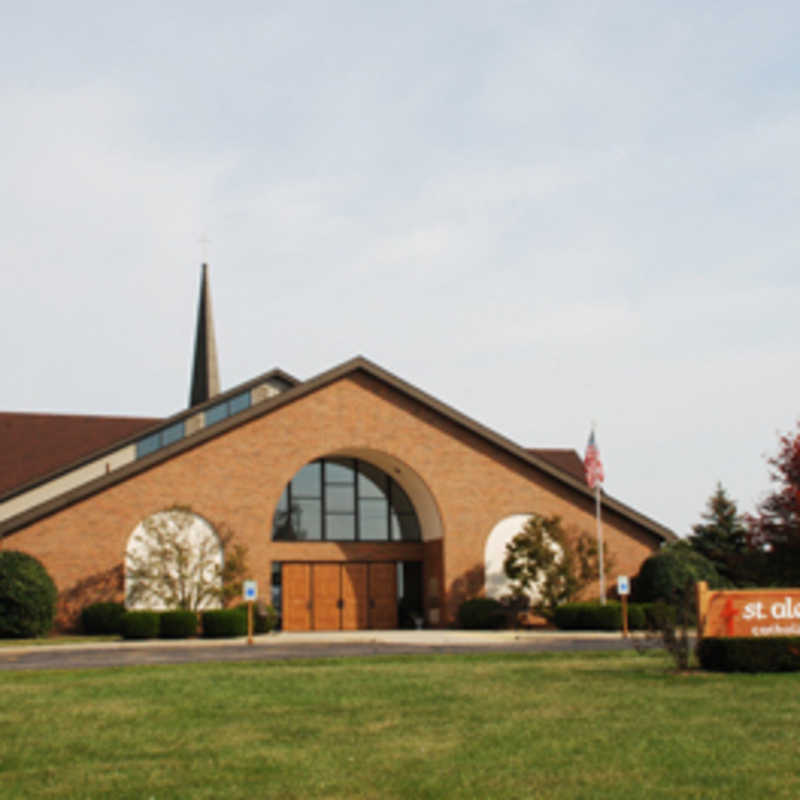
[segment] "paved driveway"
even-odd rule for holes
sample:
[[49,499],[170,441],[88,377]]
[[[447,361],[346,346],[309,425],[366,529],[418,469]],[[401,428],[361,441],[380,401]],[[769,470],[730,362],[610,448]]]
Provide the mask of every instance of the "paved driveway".
[[187,663],[331,658],[380,655],[488,652],[564,652],[632,649],[632,642],[612,633],[513,632],[431,631],[362,631],[350,633],[280,633],[254,637],[254,645],[248,645],[245,639],[129,642],[113,642],[27,646],[0,649],[0,670],[47,669],[65,669]]

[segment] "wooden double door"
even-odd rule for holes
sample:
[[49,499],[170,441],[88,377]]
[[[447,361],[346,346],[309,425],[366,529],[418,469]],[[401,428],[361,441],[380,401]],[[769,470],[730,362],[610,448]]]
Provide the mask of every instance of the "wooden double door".
[[342,563],[318,562],[314,563],[283,563],[282,570],[283,629],[287,631],[326,630],[391,629],[397,628],[397,568],[395,562],[364,562]]

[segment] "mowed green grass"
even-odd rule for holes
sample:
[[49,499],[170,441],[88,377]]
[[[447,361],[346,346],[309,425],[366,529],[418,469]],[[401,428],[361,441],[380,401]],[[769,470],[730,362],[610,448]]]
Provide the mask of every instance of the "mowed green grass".
[[18,798],[314,798],[800,798],[800,678],[796,675],[673,674],[662,655],[615,654],[427,656],[0,673],[0,796]]

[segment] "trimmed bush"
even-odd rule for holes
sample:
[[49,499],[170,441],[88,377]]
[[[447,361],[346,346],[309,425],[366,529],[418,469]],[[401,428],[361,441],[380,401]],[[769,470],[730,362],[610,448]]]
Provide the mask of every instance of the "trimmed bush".
[[123,614],[121,620],[121,633],[124,639],[140,639],[157,638],[159,634],[160,616],[158,612],[146,611],[130,611]]
[[116,602],[99,602],[86,606],[81,613],[81,627],[84,633],[92,635],[103,634],[119,634],[121,630],[121,621],[125,611],[124,604]]
[[621,604],[609,602],[605,606],[595,602],[587,602],[585,603],[569,603],[556,607],[553,617],[553,622],[559,629],[568,630],[621,630],[622,625]]
[[686,591],[691,589],[697,581],[706,580],[710,587],[719,588],[723,582],[712,563],[701,555],[685,547],[659,552],[647,558],[643,563],[638,574],[632,580],[632,599],[638,602],[665,602],[675,605],[681,602]]
[[458,609],[458,623],[460,628],[476,630],[498,629],[506,625],[507,615],[506,610],[500,602],[494,599],[485,597],[478,597],[464,601]]
[[242,614],[238,608],[215,610],[202,612],[201,616],[202,626],[202,636],[208,638],[236,637],[247,635],[247,621],[246,614]]
[[647,619],[646,606],[643,604],[628,603],[628,626],[629,630],[645,630],[648,626]]
[[[278,617],[278,613],[272,605],[262,605],[254,602],[253,613],[253,630],[255,634],[261,634],[268,633],[276,628]],[[235,610],[243,614],[245,619],[245,626],[247,618],[247,602],[235,607]],[[245,627],[245,635],[247,631]]]
[[709,637],[701,639],[696,648],[697,656],[701,666],[704,670],[727,672],[775,672],[800,671],[800,637],[720,638]]
[[198,623],[197,616],[193,611],[174,610],[160,613],[159,632],[159,637],[167,639],[176,639],[187,638],[196,635]]
[[662,602],[657,602],[653,603],[643,603],[638,605],[644,610],[645,616],[645,628],[658,631],[667,628],[673,628],[677,625],[678,619],[678,611],[675,606]]
[[0,552],[0,638],[28,638],[45,635],[52,629],[57,595],[55,584],[41,563],[31,555],[17,551],[5,550]]
[[[559,606],[555,609],[553,621],[557,628],[564,630],[622,630],[622,608],[620,602],[610,601],[604,606],[598,602],[570,603]],[[650,626],[647,606],[643,604],[636,604],[628,603],[628,630],[643,630]]]

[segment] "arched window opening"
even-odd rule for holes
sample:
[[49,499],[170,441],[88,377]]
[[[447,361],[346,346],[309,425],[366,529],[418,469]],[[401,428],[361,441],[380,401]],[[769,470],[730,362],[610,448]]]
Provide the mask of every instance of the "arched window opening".
[[280,499],[273,521],[272,540],[293,541],[421,541],[421,530],[417,515],[407,494],[391,476],[369,463],[356,459],[338,457],[321,459],[305,465],[287,485]]
[[202,610],[222,607],[223,566],[224,562],[222,542],[207,521],[185,508],[176,507],[150,515],[140,522],[128,540],[125,556],[125,585],[126,607],[131,610]]

